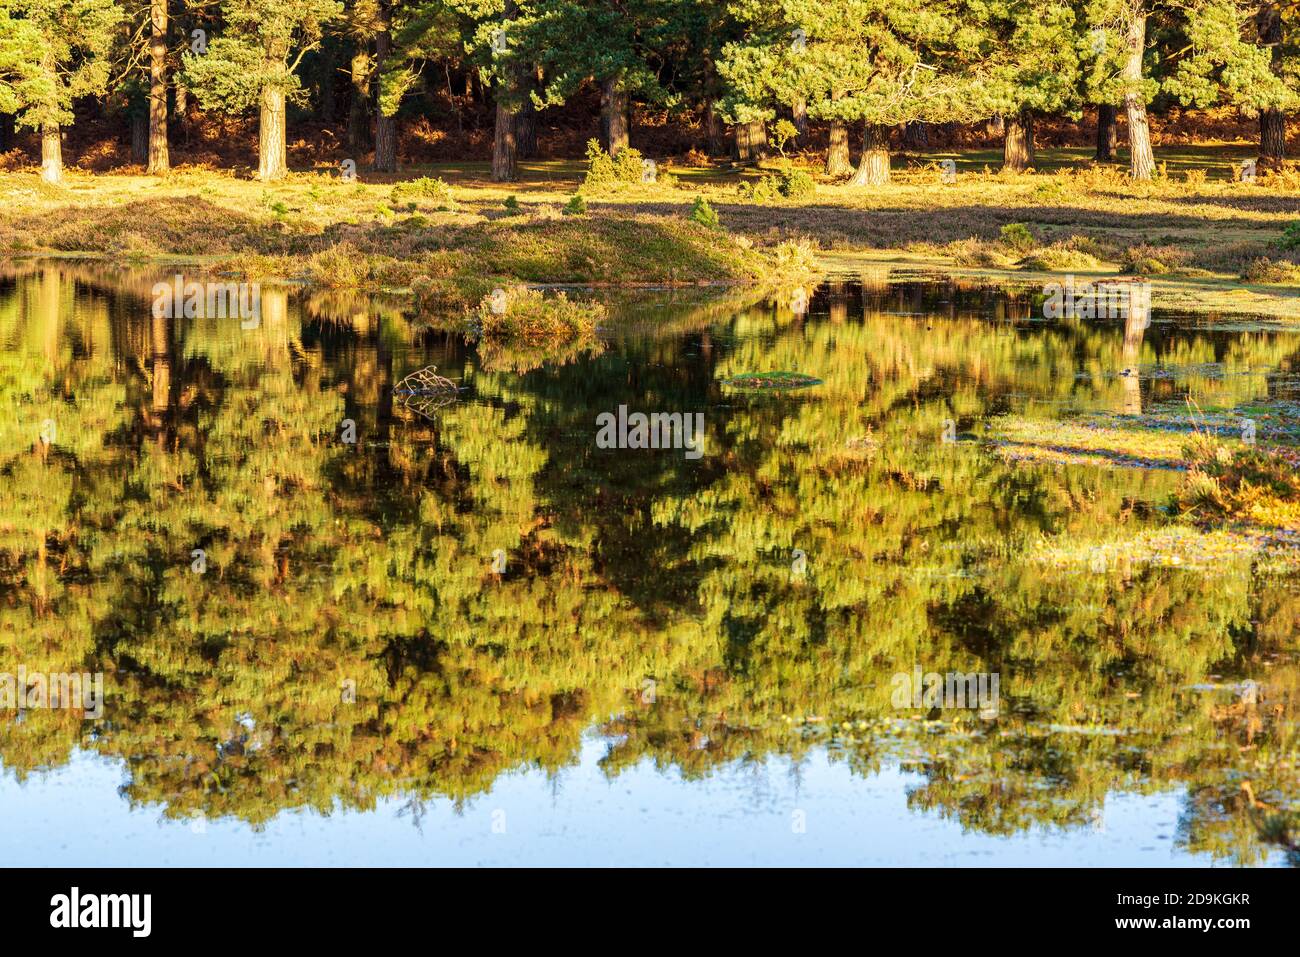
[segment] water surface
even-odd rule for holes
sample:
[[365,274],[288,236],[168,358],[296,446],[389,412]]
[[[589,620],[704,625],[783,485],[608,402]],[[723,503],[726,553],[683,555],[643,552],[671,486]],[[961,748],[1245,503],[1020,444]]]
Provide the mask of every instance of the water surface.
[[[105,699],[98,721],[68,709],[0,710],[0,846],[16,864],[1068,864],[1286,865],[1299,801],[1296,724],[1300,582],[1286,537],[1226,535],[1171,521],[1166,505],[1183,478],[1174,454],[1107,444],[1133,427],[1180,437],[1190,413],[1228,437],[1249,416],[1267,438],[1288,442],[1300,403],[1300,335],[1281,326],[1161,314],[1137,338],[1119,321],[1044,321],[1032,294],[950,283],[893,283],[879,270],[825,284],[798,315],[787,297],[736,291],[655,291],[617,297],[597,345],[544,356],[475,346],[404,311],[404,301],[263,287],[259,320],[153,317],[151,285],[175,271],[29,261],[0,272],[0,672],[103,674]],[[597,416],[626,412],[703,414],[703,451],[599,447]],[[998,700],[969,707],[900,707],[896,682],[917,672],[997,675]],[[459,390],[426,402],[393,393],[406,375],[432,365]],[[773,391],[728,388],[735,375],[796,371],[817,384]]]

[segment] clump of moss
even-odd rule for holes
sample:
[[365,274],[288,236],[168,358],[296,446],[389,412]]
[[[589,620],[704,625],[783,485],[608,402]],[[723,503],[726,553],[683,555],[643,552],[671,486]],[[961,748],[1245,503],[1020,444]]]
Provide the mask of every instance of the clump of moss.
[[484,298],[477,310],[477,332],[482,338],[492,340],[508,340],[532,344],[579,341],[594,335],[598,321],[605,316],[605,307],[599,303],[581,303],[570,301],[563,292],[548,298],[539,291],[520,287],[511,287]]

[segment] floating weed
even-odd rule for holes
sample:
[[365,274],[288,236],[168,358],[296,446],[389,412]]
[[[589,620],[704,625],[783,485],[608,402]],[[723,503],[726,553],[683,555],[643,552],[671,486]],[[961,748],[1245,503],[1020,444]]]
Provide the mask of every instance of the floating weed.
[[722,381],[723,387],[739,391],[754,392],[784,391],[802,389],[822,384],[822,380],[798,372],[780,371],[759,373],[743,373]]

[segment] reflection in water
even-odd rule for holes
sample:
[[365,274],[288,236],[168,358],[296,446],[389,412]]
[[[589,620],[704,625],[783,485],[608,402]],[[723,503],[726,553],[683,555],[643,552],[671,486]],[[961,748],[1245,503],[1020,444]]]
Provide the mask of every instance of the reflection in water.
[[[402,302],[262,289],[262,321],[153,318],[148,294],[157,273],[35,263],[0,278],[0,671],[105,673],[105,718],[94,724],[67,710],[32,710],[0,720],[0,761],[20,782],[87,749],[122,764],[124,800],[182,819],[197,814],[261,824],[292,808],[371,809],[387,799],[468,801],[519,767],[555,772],[577,761],[593,729],[606,741],[599,767],[609,777],[648,760],[692,780],[744,761],[830,755],[863,782],[894,767],[910,771],[906,803],[988,836],[1058,826],[1085,842],[1108,795],[1180,792],[1179,846],[1186,852],[1240,864],[1285,860],[1300,797],[1296,773],[1297,580],[1263,574],[1246,552],[1199,571],[1149,563],[1067,566],[1040,557],[1060,543],[1121,542],[1159,524],[1177,472],[1006,462],[977,440],[990,416],[1010,413],[1047,423],[1069,412],[1135,413],[1186,396],[1203,406],[1296,401],[1297,336],[1275,331],[1208,332],[1160,319],[1141,332],[1117,322],[1037,321],[1030,297],[952,284],[888,284],[876,273],[819,289],[806,316],[752,296],[631,295],[616,303],[604,346],[548,362],[484,355],[401,314]],[[623,406],[642,412],[704,412],[706,456],[596,446],[596,416]],[[891,678],[914,671],[1000,676],[997,713],[894,707]],[[457,400],[412,416],[393,397],[404,376],[432,365],[459,390]],[[725,392],[722,381],[753,371],[799,371],[822,384],[779,394]]]

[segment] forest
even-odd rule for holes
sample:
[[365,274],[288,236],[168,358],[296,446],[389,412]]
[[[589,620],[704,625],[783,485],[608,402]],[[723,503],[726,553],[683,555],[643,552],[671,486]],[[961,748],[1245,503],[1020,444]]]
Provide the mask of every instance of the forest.
[[[0,113],[6,117],[3,148],[38,152],[45,181],[61,182],[68,140],[91,152],[129,144],[124,160],[161,176],[172,166],[173,138],[231,139],[215,152],[270,182],[287,175],[287,143],[312,136],[359,167],[389,174],[434,146],[443,159],[491,159],[492,180],[514,181],[521,159],[580,152],[586,131],[612,156],[632,145],[647,155],[727,156],[739,163],[816,148],[826,177],[868,187],[889,181],[891,149],[953,141],[980,125],[1003,142],[1002,166],[1017,171],[1034,167],[1036,131],[1047,124],[1055,138],[1093,137],[1097,161],[1113,161],[1123,133],[1130,178],[1148,181],[1157,170],[1149,110],[1194,133],[1207,111],[1225,111],[1253,126],[1259,164],[1275,166],[1286,160],[1286,117],[1300,96],[1296,56],[1297,6],[1282,0],[930,0],[905,5],[883,0],[447,0],[151,0],[4,0],[0,5]],[[255,139],[227,119],[256,117]]]

